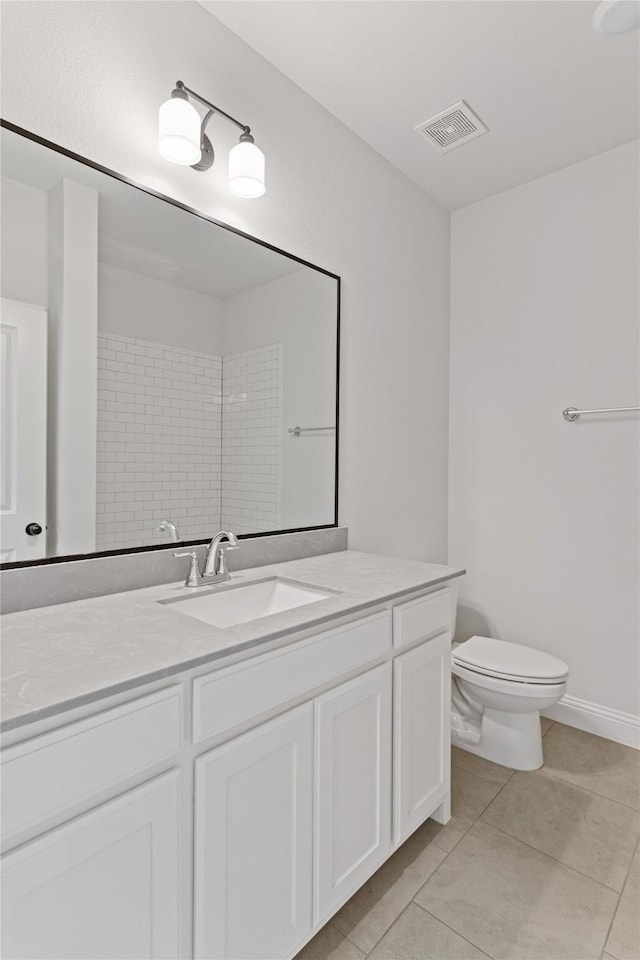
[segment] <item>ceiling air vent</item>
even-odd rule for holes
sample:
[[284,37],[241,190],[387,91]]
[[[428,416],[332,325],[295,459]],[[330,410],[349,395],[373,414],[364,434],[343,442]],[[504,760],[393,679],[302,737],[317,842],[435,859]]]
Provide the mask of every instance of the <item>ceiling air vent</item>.
[[444,111],[414,127],[415,131],[421,135],[439,152],[444,154],[488,132],[487,128],[464,101],[459,101]]

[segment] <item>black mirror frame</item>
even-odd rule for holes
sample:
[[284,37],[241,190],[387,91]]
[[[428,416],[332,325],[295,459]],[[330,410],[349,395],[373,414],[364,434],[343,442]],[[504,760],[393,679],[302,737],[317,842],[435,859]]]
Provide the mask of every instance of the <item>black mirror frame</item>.
[[[239,539],[249,539],[335,528],[338,524],[339,427],[340,361],[341,277],[329,271],[199,211],[175,199],[136,182],[113,170],[59,145],[0,117],[0,128],[5,129],[96,170],[225,230],[237,235],[336,280],[337,284],[336,347],[336,401],[335,444],[334,523],[297,528],[283,529],[239,535]],[[176,542],[171,543],[52,557],[33,560],[13,561],[0,563],[0,570],[7,570],[80,560],[123,555],[161,550],[175,549]],[[191,546],[209,543],[210,536],[202,539],[179,541],[182,546]]]

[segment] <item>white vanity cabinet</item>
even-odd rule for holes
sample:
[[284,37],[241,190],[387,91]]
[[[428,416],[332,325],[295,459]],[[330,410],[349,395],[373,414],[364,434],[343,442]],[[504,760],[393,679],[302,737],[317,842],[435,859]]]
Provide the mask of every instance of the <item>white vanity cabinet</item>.
[[[194,680],[194,738],[198,743],[205,733],[220,737],[236,723],[259,718],[266,710],[335,683],[330,689],[197,757],[195,779],[195,957],[210,960],[292,957],[323,918],[330,916],[371,874],[389,853],[391,818],[391,616],[386,610],[305,639],[291,646]],[[364,671],[344,684],[338,680],[356,671]],[[388,661],[372,669],[368,668],[383,657]]]
[[172,771],[101,806],[4,856],[2,864],[2,920],[1,955],[9,960],[37,960],[87,960],[100,957],[127,960],[134,958],[177,958],[179,951],[179,772]]
[[[448,797],[450,786],[450,634],[444,633],[394,658],[394,803],[393,830],[394,846],[400,845]],[[442,811],[436,818],[444,822],[448,819],[448,812]]]
[[182,686],[175,684],[2,750],[2,838],[4,849],[15,847],[1,861],[2,897],[1,956],[8,958],[91,960],[95,958],[176,958],[179,954],[180,864],[182,781],[179,769],[154,775],[175,762],[182,747]]
[[2,955],[8,958],[79,958],[170,958],[208,960],[291,958],[429,815],[445,822],[449,816],[449,756],[451,592],[442,586],[404,600],[364,606],[360,614],[218,669],[193,668],[145,696],[120,696],[114,705],[3,749]]
[[449,820],[450,792],[451,629],[452,621],[452,600],[450,590],[445,588],[396,606],[393,610],[393,641],[395,649],[401,651],[393,660],[393,755],[394,759],[393,836],[394,847],[399,846],[429,815],[442,822]]
[[281,958],[292,956],[311,929],[313,778],[313,703],[308,703],[265,723],[196,759],[195,802],[195,956],[204,960],[228,960],[232,958]]
[[315,702],[315,753],[314,924],[320,925],[336,912],[389,855],[391,837],[391,663],[386,663],[320,696]]

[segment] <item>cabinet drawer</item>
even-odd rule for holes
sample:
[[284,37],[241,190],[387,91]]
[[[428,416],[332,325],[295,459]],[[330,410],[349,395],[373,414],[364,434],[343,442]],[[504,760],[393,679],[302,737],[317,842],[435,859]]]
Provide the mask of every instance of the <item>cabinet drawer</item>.
[[423,597],[393,607],[393,644],[396,649],[418,641],[423,640],[450,629],[452,621],[452,598],[450,589],[443,589]]
[[182,699],[180,686],[172,687],[130,702],[17,745],[2,752],[2,837],[4,841],[85,802],[110,787],[142,773],[177,753],[182,745]]
[[390,611],[383,612],[309,638],[279,651],[274,651],[238,665],[196,678],[193,685],[193,738],[196,743],[209,737],[219,735],[281,706],[328,682],[362,666],[372,663],[391,649]]

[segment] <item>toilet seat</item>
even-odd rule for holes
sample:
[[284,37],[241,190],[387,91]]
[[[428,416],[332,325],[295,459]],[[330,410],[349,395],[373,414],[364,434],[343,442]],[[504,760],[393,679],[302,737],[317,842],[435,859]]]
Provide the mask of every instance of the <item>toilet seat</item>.
[[454,664],[475,675],[490,677],[514,683],[547,685],[562,684],[568,678],[568,666],[559,659],[541,651],[522,645],[480,636],[475,636],[456,647],[452,654],[452,660]]
[[499,694],[508,695],[519,700],[537,700],[541,697],[551,697],[559,699],[566,690],[566,679],[555,681],[541,681],[533,679],[508,677],[499,677],[486,673],[470,669],[465,665],[452,661],[452,675],[462,680],[476,687]]

